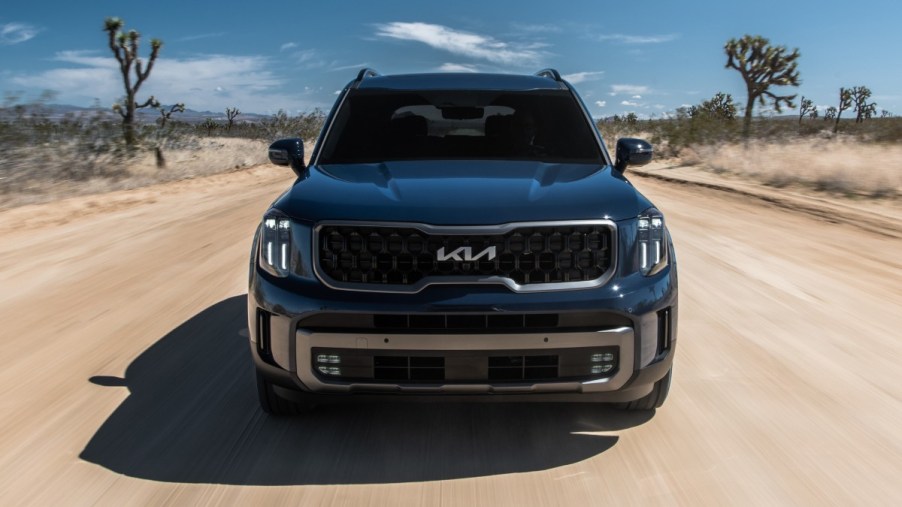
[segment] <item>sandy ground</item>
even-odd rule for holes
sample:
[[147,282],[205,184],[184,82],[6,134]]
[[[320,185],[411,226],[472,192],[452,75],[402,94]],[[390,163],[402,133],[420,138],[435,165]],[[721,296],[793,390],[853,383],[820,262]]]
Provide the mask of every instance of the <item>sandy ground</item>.
[[339,406],[294,420],[274,420],[258,411],[246,338],[245,285],[250,238],[263,209],[289,184],[291,173],[279,167],[262,168],[137,190],[12,209],[0,215],[0,505],[250,504],[359,505],[480,505],[779,504],[898,505],[902,499],[902,263],[898,255],[900,240],[713,190],[634,177],[635,184],[665,211],[676,242],[681,278],[681,313],[674,383],[667,405],[654,413],[624,414],[594,405],[427,404]]

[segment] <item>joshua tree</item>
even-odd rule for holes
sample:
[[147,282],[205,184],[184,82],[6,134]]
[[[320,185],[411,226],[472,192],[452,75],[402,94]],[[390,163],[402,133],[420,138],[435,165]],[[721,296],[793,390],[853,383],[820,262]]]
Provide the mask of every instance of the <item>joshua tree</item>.
[[893,115],[890,111],[886,110],[881,110],[880,118],[889,118],[893,117]]
[[174,112],[183,113],[185,110],[185,105],[181,102],[170,107],[169,112],[163,107],[159,105],[155,106],[159,111],[161,116],[159,121],[161,130],[164,128],[167,122],[171,117]]
[[185,109],[184,103],[179,103],[170,107],[168,111],[163,107],[158,104],[154,107],[159,111],[161,116],[159,120],[159,128],[157,132],[157,142],[154,149],[155,153],[156,165],[158,168],[162,168],[166,166],[166,161],[162,149],[162,140],[166,123],[171,118],[172,114],[177,112],[182,113]]
[[797,95],[779,95],[769,90],[773,86],[798,86],[800,82],[797,67],[797,60],[800,54],[797,48],[788,54],[786,46],[771,46],[769,40],[760,36],[745,35],[740,39],[730,39],[723,48],[728,58],[725,66],[739,71],[746,85],[748,97],[744,114],[743,135],[748,137],[754,105],[756,101],[763,107],[769,98],[777,113],[781,112],[781,106],[794,107],[792,101]]
[[236,107],[234,108],[228,108],[225,110],[227,117],[228,121],[227,130],[229,133],[233,125],[235,119],[240,113],[239,109]]
[[824,120],[827,121],[835,119],[835,118],[837,114],[837,108],[832,106],[829,106],[825,111],[824,116]]
[[802,96],[800,103],[799,116],[799,124],[801,127],[802,120],[806,115],[812,118],[817,118],[817,107],[813,103],[813,101]]
[[219,126],[214,120],[210,118],[206,118],[204,122],[199,125],[200,128],[206,129],[208,136],[212,136],[213,131],[219,127]]
[[703,101],[700,105],[690,107],[688,113],[692,118],[701,117],[723,120],[732,120],[735,118],[737,109],[731,94],[725,94],[719,91],[711,99]]
[[[163,43],[158,39],[151,39],[151,52],[145,68],[141,59],[138,55],[138,50],[140,35],[136,30],[130,30],[126,33],[121,31],[124,23],[120,18],[110,17],[105,20],[104,29],[107,33],[109,46],[119,64],[125,90],[124,103],[116,103],[112,108],[122,116],[123,133],[126,145],[133,146],[136,140],[135,129],[135,113],[137,109],[148,107],[160,107],[153,95],[141,104],[136,102],[136,95],[140,87],[149,76]],[[133,80],[132,71],[135,75]]]
[[840,88],[840,99],[838,108],[836,110],[836,116],[834,128],[834,133],[838,131],[838,127],[841,115],[843,111],[849,109],[852,105],[852,93],[850,89]]
[[860,123],[864,121],[864,119],[869,119],[876,114],[876,103],[868,103],[867,101],[871,96],[872,92],[865,86],[859,86],[851,88],[851,94],[852,100],[856,114],[856,123]]

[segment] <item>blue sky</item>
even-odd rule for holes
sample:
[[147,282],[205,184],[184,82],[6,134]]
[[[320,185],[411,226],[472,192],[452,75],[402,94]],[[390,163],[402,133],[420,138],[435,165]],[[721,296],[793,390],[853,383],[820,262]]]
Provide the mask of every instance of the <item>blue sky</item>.
[[118,16],[144,36],[142,54],[146,57],[150,37],[164,40],[161,56],[138,98],[153,94],[164,103],[184,102],[190,109],[216,111],[235,106],[246,112],[271,113],[281,108],[292,112],[331,107],[336,93],[365,65],[385,74],[438,71],[469,71],[529,73],[554,66],[572,82],[596,117],[635,112],[643,117],[660,116],[683,105],[697,103],[719,91],[732,93],[736,102],[745,102],[744,86],[736,70],[725,69],[724,42],[747,33],[767,36],[773,43],[800,48],[801,86],[796,90],[823,107],[836,104],[839,86],[868,85],[880,109],[902,114],[902,1],[886,0],[797,2],[764,0],[754,2],[708,1],[522,1],[459,0],[437,3],[406,0],[378,2],[240,1],[74,2],[7,2],[0,13],[0,93],[24,93],[23,101],[37,97],[43,89],[57,92],[54,102],[82,106],[109,105],[124,93],[102,29],[104,17]]

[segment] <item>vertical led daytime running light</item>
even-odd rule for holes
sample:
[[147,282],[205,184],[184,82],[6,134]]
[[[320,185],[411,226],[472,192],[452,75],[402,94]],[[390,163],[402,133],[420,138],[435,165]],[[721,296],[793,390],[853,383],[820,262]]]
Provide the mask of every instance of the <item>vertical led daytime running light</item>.
[[266,217],[263,222],[261,244],[260,266],[269,273],[279,277],[284,277],[288,275],[290,263],[291,241],[290,232],[291,224],[289,219],[281,217]]
[[657,273],[667,265],[667,248],[663,215],[657,210],[653,208],[648,210],[638,217],[637,230],[638,258],[639,267],[642,274],[647,276]]

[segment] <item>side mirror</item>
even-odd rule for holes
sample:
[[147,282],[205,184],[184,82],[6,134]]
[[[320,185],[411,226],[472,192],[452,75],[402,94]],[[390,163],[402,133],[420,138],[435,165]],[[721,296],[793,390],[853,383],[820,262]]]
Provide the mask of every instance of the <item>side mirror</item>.
[[653,159],[653,148],[649,143],[641,139],[631,138],[622,138],[617,141],[616,150],[615,168],[621,172],[625,171],[628,165],[639,166],[647,164]]
[[274,164],[284,166],[290,166],[299,176],[305,167],[304,160],[304,147],[303,140],[299,138],[290,138],[276,141],[270,145],[268,152],[270,161]]

